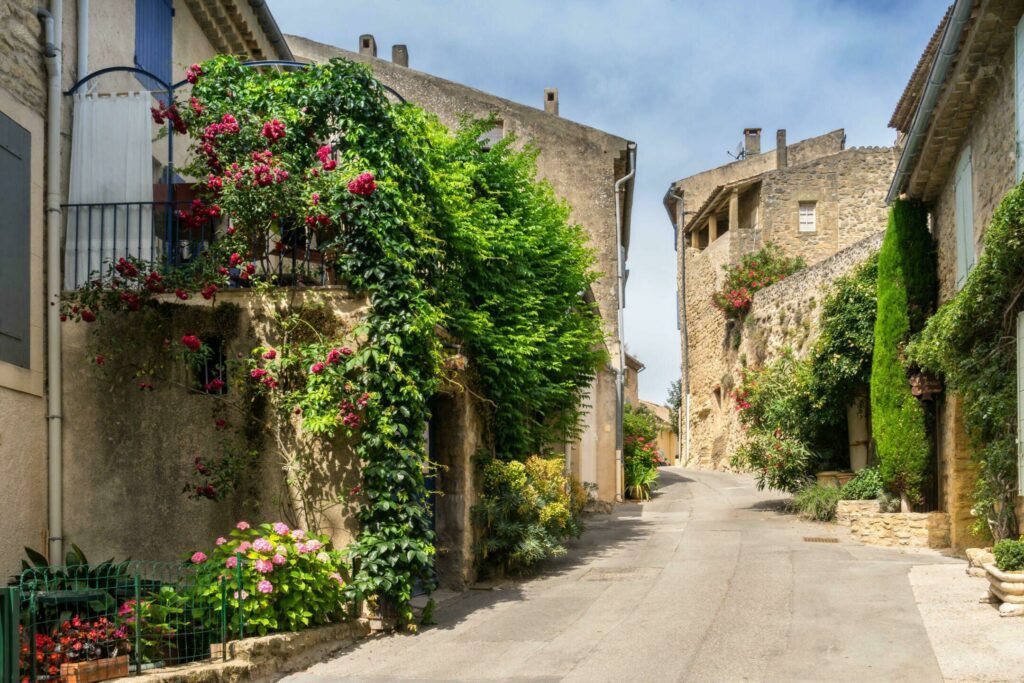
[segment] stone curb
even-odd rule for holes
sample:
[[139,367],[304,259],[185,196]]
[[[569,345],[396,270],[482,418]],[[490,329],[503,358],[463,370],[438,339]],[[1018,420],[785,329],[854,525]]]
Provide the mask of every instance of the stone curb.
[[242,681],[264,681],[275,680],[288,673],[308,667],[326,656],[355,642],[371,632],[365,623],[354,621],[295,632],[281,633],[228,642],[229,660],[221,661],[221,645],[213,645],[214,656],[212,660],[163,669],[131,678],[136,683],[234,683]]

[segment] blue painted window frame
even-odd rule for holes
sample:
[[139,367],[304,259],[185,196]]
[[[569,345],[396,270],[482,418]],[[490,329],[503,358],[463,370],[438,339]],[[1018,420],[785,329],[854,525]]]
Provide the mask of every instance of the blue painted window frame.
[[[173,0],[135,0],[135,41],[134,62],[136,67],[147,70],[168,83],[172,81],[173,21],[174,13]],[[149,77],[138,75],[138,79],[148,90],[163,90],[162,86]]]

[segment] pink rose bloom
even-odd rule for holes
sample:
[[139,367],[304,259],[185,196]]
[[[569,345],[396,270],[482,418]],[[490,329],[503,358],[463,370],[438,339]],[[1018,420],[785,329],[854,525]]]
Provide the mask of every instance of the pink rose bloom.
[[241,530],[246,530],[250,528],[250,526],[248,522],[244,521],[239,521],[236,525],[236,529]]
[[323,362],[315,362],[310,368],[310,374],[317,374],[322,373],[326,366]]
[[279,535],[286,535],[289,531],[289,527],[285,524],[281,522],[273,523],[273,531]]
[[224,537],[218,537],[215,542],[216,546],[221,546],[227,542],[227,539]]
[[267,560],[260,559],[255,561],[254,566],[257,571],[264,574],[268,573],[273,571],[274,567],[273,563]]
[[237,556],[231,556],[226,559],[225,563],[226,569],[233,569],[237,567]]
[[274,565],[280,566],[286,563],[286,559],[283,555],[279,554],[275,554],[271,560]]
[[327,355],[326,360],[327,364],[336,364],[341,361],[342,357],[340,350],[335,348],[330,350]]
[[253,549],[258,552],[269,552],[275,549],[272,543],[264,538],[258,538],[252,545]]
[[262,354],[262,358],[269,360],[272,360],[276,358],[277,353],[275,349],[270,349]]
[[252,545],[249,541],[244,541],[237,547],[237,552],[244,553],[248,552]]
[[262,580],[257,584],[257,589],[260,593],[267,594],[273,592],[273,585],[270,581],[266,580]]
[[295,529],[290,533],[291,537],[295,540],[301,540],[305,538],[305,532],[301,529]]
[[191,557],[191,562],[194,564],[202,564],[207,560],[207,556],[201,551],[196,551]]

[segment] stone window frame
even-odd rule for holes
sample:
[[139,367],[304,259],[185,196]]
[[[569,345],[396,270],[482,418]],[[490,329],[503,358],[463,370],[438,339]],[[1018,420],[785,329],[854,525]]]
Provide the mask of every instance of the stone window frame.
[[[800,198],[797,203],[797,233],[803,235],[813,235],[818,233],[818,198]],[[804,229],[803,212],[808,205],[811,209],[811,229]]]

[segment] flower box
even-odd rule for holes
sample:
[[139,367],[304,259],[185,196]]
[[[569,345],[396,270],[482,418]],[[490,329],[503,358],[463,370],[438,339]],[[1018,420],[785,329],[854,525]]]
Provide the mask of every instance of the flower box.
[[90,683],[128,676],[129,670],[129,657],[125,655],[116,657],[81,662],[65,663],[61,665],[60,672],[63,683]]
[[1005,572],[998,569],[994,563],[986,563],[984,567],[989,583],[989,593],[991,597],[1000,603],[999,611],[1001,616],[1024,616],[1024,572]]

